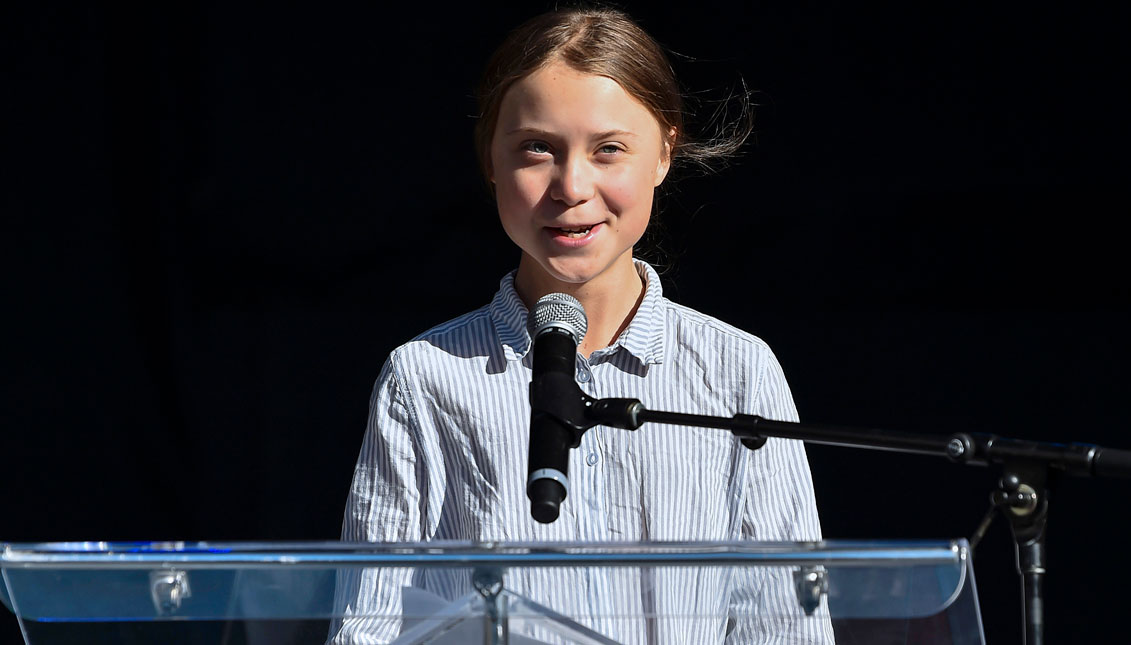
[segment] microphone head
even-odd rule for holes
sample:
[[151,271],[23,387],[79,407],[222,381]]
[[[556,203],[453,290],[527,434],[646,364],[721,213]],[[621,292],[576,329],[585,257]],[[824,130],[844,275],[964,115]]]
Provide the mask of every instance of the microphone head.
[[544,296],[536,302],[530,316],[530,326],[532,330],[532,337],[537,338],[540,334],[549,329],[559,329],[573,336],[575,343],[579,344],[587,332],[587,318],[581,303],[575,298],[565,293],[552,293]]

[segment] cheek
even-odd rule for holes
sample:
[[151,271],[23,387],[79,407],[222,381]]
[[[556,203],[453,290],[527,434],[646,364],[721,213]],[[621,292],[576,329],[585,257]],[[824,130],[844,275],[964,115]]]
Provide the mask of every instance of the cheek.
[[609,177],[605,185],[604,197],[611,211],[618,213],[623,218],[628,218],[634,222],[641,217],[645,218],[645,223],[650,214],[654,192],[653,179],[650,173],[634,170],[615,177]]
[[531,169],[523,169],[521,170],[513,170],[496,177],[496,199],[501,209],[504,203],[510,208],[531,208],[541,200],[547,189],[547,182],[536,172]]
[[495,200],[501,223],[508,236],[517,244],[522,245],[523,240],[527,238],[536,222],[535,212],[546,188],[537,179],[521,172],[508,172],[496,176],[495,193]]

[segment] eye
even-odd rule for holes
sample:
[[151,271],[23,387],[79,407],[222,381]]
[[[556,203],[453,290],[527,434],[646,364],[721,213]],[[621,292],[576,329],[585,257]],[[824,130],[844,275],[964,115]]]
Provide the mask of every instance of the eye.
[[597,149],[597,153],[603,155],[616,155],[625,151],[619,144],[604,144]]
[[522,150],[536,154],[547,154],[551,152],[549,145],[541,141],[527,141],[522,144]]

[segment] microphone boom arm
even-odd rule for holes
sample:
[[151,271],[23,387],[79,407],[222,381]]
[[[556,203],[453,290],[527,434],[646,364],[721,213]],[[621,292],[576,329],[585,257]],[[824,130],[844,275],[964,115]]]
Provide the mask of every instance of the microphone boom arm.
[[988,434],[958,432],[946,436],[885,430],[836,427],[770,420],[754,415],[736,414],[731,418],[647,410],[637,399],[593,399],[581,393],[588,428],[598,424],[634,430],[646,422],[730,430],[748,449],[760,449],[769,437],[795,439],[817,444],[944,456],[953,462],[970,465],[1001,464],[1004,470],[998,487],[991,495],[991,504],[1008,518],[1014,539],[1017,570],[1022,580],[1023,633],[1025,645],[1044,645],[1044,576],[1046,572],[1045,534],[1047,523],[1049,481],[1054,473],[1111,478],[1131,478],[1131,451],[1104,448],[1095,445],[1076,443],[1064,444],[1011,439]]
[[771,420],[755,415],[736,414],[732,417],[724,417],[648,410],[636,399],[593,399],[581,393],[588,418],[586,429],[597,424],[633,430],[648,422],[675,425],[727,429],[751,449],[760,448],[768,437],[795,439],[817,444],[942,456],[954,462],[972,465],[1005,464],[1018,461],[1037,462],[1071,475],[1119,478],[1131,478],[1131,451],[1102,448],[1096,445],[1077,443],[1064,444],[1011,439],[989,434],[960,432],[947,435],[938,435],[889,430],[841,427]]

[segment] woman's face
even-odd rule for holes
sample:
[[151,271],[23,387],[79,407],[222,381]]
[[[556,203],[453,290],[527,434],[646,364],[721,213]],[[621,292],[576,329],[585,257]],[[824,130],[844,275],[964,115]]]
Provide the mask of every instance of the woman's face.
[[557,61],[514,83],[503,97],[491,146],[491,174],[502,224],[508,235],[524,252],[520,273],[528,266],[540,275],[532,276],[537,282],[583,284],[607,273],[613,267],[631,266],[631,249],[644,233],[649,220],[655,187],[663,181],[669,167],[670,152],[654,116],[610,78],[581,73]]

